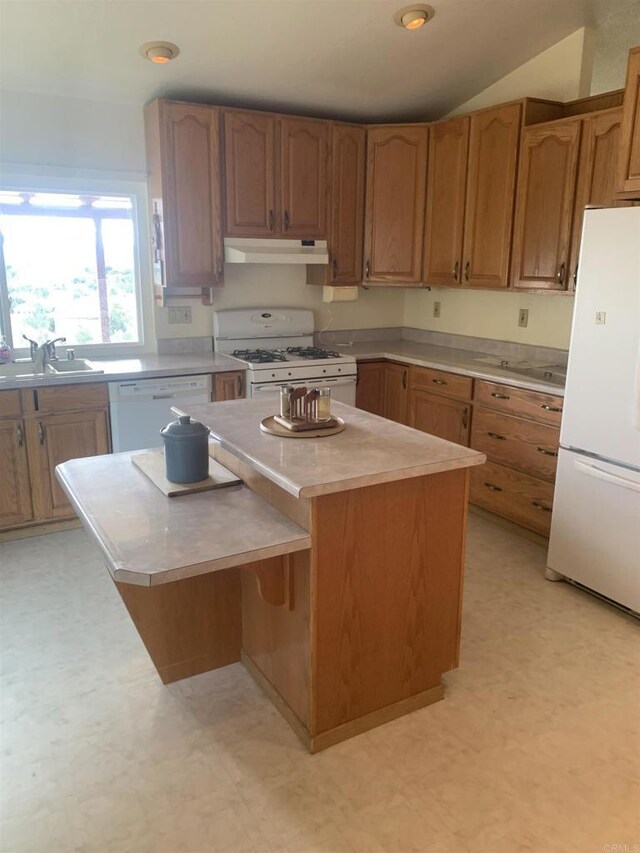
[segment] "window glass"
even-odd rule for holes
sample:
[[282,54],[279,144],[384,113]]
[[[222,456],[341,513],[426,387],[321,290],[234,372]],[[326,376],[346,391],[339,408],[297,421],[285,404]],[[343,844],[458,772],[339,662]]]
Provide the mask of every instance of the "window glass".
[[138,343],[141,339],[135,271],[135,249],[131,199],[83,194],[29,193],[4,193],[0,194],[0,227],[3,238],[3,251],[10,324],[14,347],[25,346],[23,335],[40,343],[54,337],[65,336],[69,345],[123,343]]

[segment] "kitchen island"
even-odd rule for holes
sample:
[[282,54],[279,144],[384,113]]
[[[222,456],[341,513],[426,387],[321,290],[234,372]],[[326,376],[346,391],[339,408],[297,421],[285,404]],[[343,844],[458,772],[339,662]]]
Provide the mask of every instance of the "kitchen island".
[[[469,467],[485,462],[482,454],[336,402],[332,408],[347,424],[345,431],[331,437],[304,439],[281,438],[260,432],[260,421],[272,412],[269,400],[244,400],[195,406],[187,413],[211,428],[210,455],[243,480],[242,485],[171,499],[165,498],[130,462],[127,454],[67,462],[57,474],[83,521],[102,550],[117,587],[164,682],[241,660],[312,753],[443,697],[442,674],[458,665]],[[114,508],[127,495],[120,515]]]

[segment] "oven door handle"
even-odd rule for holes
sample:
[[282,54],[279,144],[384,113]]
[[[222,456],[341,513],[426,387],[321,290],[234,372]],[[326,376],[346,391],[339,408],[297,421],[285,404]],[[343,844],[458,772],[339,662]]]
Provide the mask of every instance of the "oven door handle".
[[256,384],[252,386],[252,393],[275,392],[281,387],[285,386],[298,387],[310,387],[310,388],[327,386],[334,387],[355,384],[356,380],[356,375],[347,377],[325,378],[317,381],[313,380],[300,380],[292,382],[288,382],[284,381],[280,383]]

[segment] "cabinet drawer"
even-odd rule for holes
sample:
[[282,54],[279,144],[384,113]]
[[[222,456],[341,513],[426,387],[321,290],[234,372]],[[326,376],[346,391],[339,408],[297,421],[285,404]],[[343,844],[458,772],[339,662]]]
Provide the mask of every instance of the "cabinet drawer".
[[0,391],[0,417],[16,417],[21,415],[22,411],[20,396],[20,392],[17,390],[9,390],[7,391]]
[[471,502],[543,535],[549,536],[554,488],[552,484],[513,470],[489,461],[483,466],[471,468],[470,497]]
[[475,401],[494,409],[514,415],[539,421],[560,427],[564,399],[562,397],[477,379],[475,389]]
[[62,386],[58,385],[41,387],[33,391],[26,391],[23,399],[26,401],[25,410],[42,414],[49,413],[68,412],[74,410],[103,409],[108,407],[108,388],[107,383],[86,383],[88,384],[68,385]]
[[473,380],[469,377],[430,368],[411,367],[411,389],[424,390],[459,399],[470,400],[472,396],[472,390]]
[[518,418],[476,406],[474,413],[471,442],[473,448],[486,454],[489,459],[542,479],[554,481],[556,472],[559,438],[559,428]]

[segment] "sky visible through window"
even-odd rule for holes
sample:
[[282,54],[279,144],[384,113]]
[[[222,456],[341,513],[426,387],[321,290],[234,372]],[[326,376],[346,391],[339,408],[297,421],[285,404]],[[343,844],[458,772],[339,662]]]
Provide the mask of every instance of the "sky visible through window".
[[4,259],[14,347],[26,346],[22,334],[39,342],[61,336],[67,337],[67,345],[118,343],[134,343],[140,340],[134,257],[134,234],[131,199],[61,194],[34,194],[0,193],[0,230],[4,238]]

